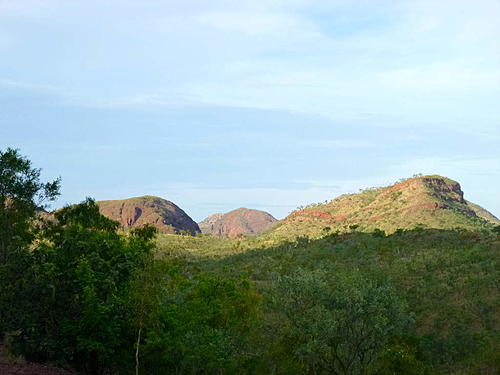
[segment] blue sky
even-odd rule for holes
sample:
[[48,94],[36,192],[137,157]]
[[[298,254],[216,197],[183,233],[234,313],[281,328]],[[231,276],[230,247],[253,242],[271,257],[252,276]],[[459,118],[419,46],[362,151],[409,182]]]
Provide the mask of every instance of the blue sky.
[[493,0],[387,1],[217,0],[0,0],[0,148],[17,147],[44,171],[44,178],[63,177],[62,195],[54,207],[83,200],[87,195],[100,199],[114,199],[149,194],[172,200],[196,220],[242,206],[266,210],[280,219],[299,205],[321,201],[362,188],[384,185],[416,173],[443,174],[460,182],[467,198],[500,215],[500,27],[500,2]]

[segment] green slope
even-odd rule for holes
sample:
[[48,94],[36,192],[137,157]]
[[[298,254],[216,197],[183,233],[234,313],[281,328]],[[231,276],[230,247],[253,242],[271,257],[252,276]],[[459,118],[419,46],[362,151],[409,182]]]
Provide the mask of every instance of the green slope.
[[461,228],[471,230],[479,230],[489,228],[494,221],[487,219],[486,211],[464,199],[459,183],[448,178],[436,175],[430,175],[403,180],[391,186],[363,190],[359,193],[343,195],[325,204],[312,205],[292,212],[280,225],[266,235],[287,238],[306,235],[317,238],[334,231],[348,232],[354,230],[365,232],[372,231],[377,228],[391,234],[398,229],[410,229],[418,227],[446,229]]
[[490,212],[478,205],[469,201],[467,201],[467,205],[476,213],[476,215],[488,221],[494,223],[492,224],[500,225],[500,220]]

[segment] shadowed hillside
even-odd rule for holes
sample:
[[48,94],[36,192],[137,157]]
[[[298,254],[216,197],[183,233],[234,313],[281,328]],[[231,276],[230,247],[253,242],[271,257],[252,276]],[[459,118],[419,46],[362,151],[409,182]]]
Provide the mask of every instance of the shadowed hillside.
[[219,213],[210,216],[198,224],[202,232],[218,236],[225,236],[234,237],[241,234],[248,235],[254,235],[259,234],[265,231],[277,221],[274,217],[265,211],[244,208],[240,208],[223,214]]
[[160,231],[164,233],[177,233],[180,231],[187,231],[193,234],[200,232],[198,224],[191,219],[185,212],[172,202],[158,197],[150,196],[137,197],[121,200],[114,200],[100,201],[96,202],[99,206],[101,213],[106,216],[114,220],[118,221],[123,229],[140,227],[146,224],[152,225]]
[[465,200],[459,183],[448,178],[436,175],[411,178],[404,180],[391,186],[364,190],[359,193],[343,195],[325,204],[312,205],[293,212],[271,233],[288,238],[301,235],[308,235],[316,237],[335,230],[346,231],[356,230],[363,231],[370,231],[376,228],[392,233],[398,229],[410,229],[418,226],[430,228],[450,229],[457,227],[471,230],[485,228],[497,222],[494,216],[482,208]]

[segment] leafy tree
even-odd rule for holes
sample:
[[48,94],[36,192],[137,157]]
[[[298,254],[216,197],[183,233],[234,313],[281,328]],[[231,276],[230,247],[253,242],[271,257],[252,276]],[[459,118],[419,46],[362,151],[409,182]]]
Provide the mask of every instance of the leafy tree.
[[259,297],[247,281],[235,280],[205,273],[196,274],[192,279],[186,277],[180,268],[170,268],[169,277],[160,296],[161,300],[156,324],[151,324],[146,334],[145,353],[146,373],[178,374],[227,373],[244,373],[253,356],[248,351],[248,331],[251,323],[257,315]]
[[31,264],[23,279],[28,280],[18,292],[19,299],[12,302],[25,307],[28,300],[30,308],[20,314],[18,319],[10,322],[10,328],[19,331],[15,341],[17,350],[30,359],[69,362],[91,374],[98,374],[107,368],[116,368],[123,365],[123,352],[131,361],[134,343],[135,309],[130,308],[129,290],[138,271],[144,268],[145,261],[154,245],[151,241],[156,231],[151,226],[135,230],[126,236],[117,233],[118,223],[100,215],[98,207],[93,200],[88,199],[81,204],[64,208],[55,214],[55,222],[49,223],[44,233],[44,242],[32,252]]
[[6,152],[0,150],[0,265],[7,263],[10,254],[29,245],[33,239],[32,224],[38,210],[42,210],[47,202],[53,201],[59,194],[60,184],[60,179],[45,183],[40,181],[41,170],[33,167],[28,159],[20,154],[18,150],[7,148]]
[[277,300],[289,321],[289,329],[287,333],[295,356],[303,365],[307,371],[314,373],[345,374],[365,374],[368,368],[389,339],[399,334],[408,322],[405,312],[405,305],[396,295],[390,285],[375,278],[363,276],[355,272],[350,274],[340,272],[336,270],[325,270],[309,271],[301,270],[289,276],[284,276],[280,278]]
[[35,238],[37,228],[34,224],[37,220],[37,211],[45,208],[46,203],[52,201],[59,195],[60,179],[46,183],[40,181],[41,170],[33,167],[28,159],[21,155],[18,150],[9,148],[5,151],[0,151],[0,286],[0,338],[6,331],[8,322],[15,318],[25,310],[17,310],[12,306],[11,301],[19,298],[18,292],[29,281],[22,276],[30,264],[30,255],[26,250]]
[[371,374],[378,375],[397,375],[401,374],[410,375],[426,375],[430,373],[428,368],[425,365],[418,357],[415,348],[414,348],[407,344],[402,343],[400,344],[395,344],[389,345],[382,351],[378,360],[370,371]]

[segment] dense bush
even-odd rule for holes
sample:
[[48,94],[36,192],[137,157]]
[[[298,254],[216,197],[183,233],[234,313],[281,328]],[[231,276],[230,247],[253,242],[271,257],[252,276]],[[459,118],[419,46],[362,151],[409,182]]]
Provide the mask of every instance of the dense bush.
[[286,335],[290,336],[289,340],[293,354],[303,365],[307,372],[337,374],[364,374],[370,366],[378,357],[379,353],[389,340],[400,335],[407,329],[410,322],[405,303],[397,296],[393,288],[385,281],[369,275],[363,275],[358,271],[350,272],[332,267],[326,268],[323,264],[323,268],[312,271],[300,270],[291,275],[281,277],[278,284],[277,299],[279,306],[290,322]]
[[9,148],[5,151],[0,151],[0,300],[0,339],[6,330],[6,323],[20,314],[25,310],[18,310],[11,305],[11,301],[18,298],[19,289],[23,288],[29,281],[19,275],[29,266],[31,259],[26,250],[32,243],[36,235],[39,221],[36,213],[45,208],[46,203],[54,200],[59,194],[60,179],[45,183],[40,180],[41,170],[33,167],[28,159],[20,155],[19,151]]
[[11,307],[23,312],[10,319],[7,326],[9,330],[15,331],[14,348],[29,359],[68,362],[91,373],[101,373],[103,369],[116,367],[119,363],[121,352],[130,347],[129,340],[133,335],[130,328],[134,319],[127,303],[131,284],[138,270],[143,268],[145,260],[153,246],[152,241],[155,230],[149,227],[133,231],[126,237],[115,232],[119,224],[100,215],[98,206],[90,199],[82,204],[65,208],[56,213],[54,222],[48,224],[44,231],[43,240],[29,255],[29,262],[21,274],[25,282],[17,291],[17,298],[11,302]]
[[157,321],[147,329],[144,350],[145,373],[177,374],[182,373],[196,374],[201,373],[241,373],[250,368],[254,356],[249,347],[249,335],[250,323],[256,321],[260,299],[247,282],[228,279],[204,273],[198,274],[190,279],[178,272],[164,282],[157,313]]

